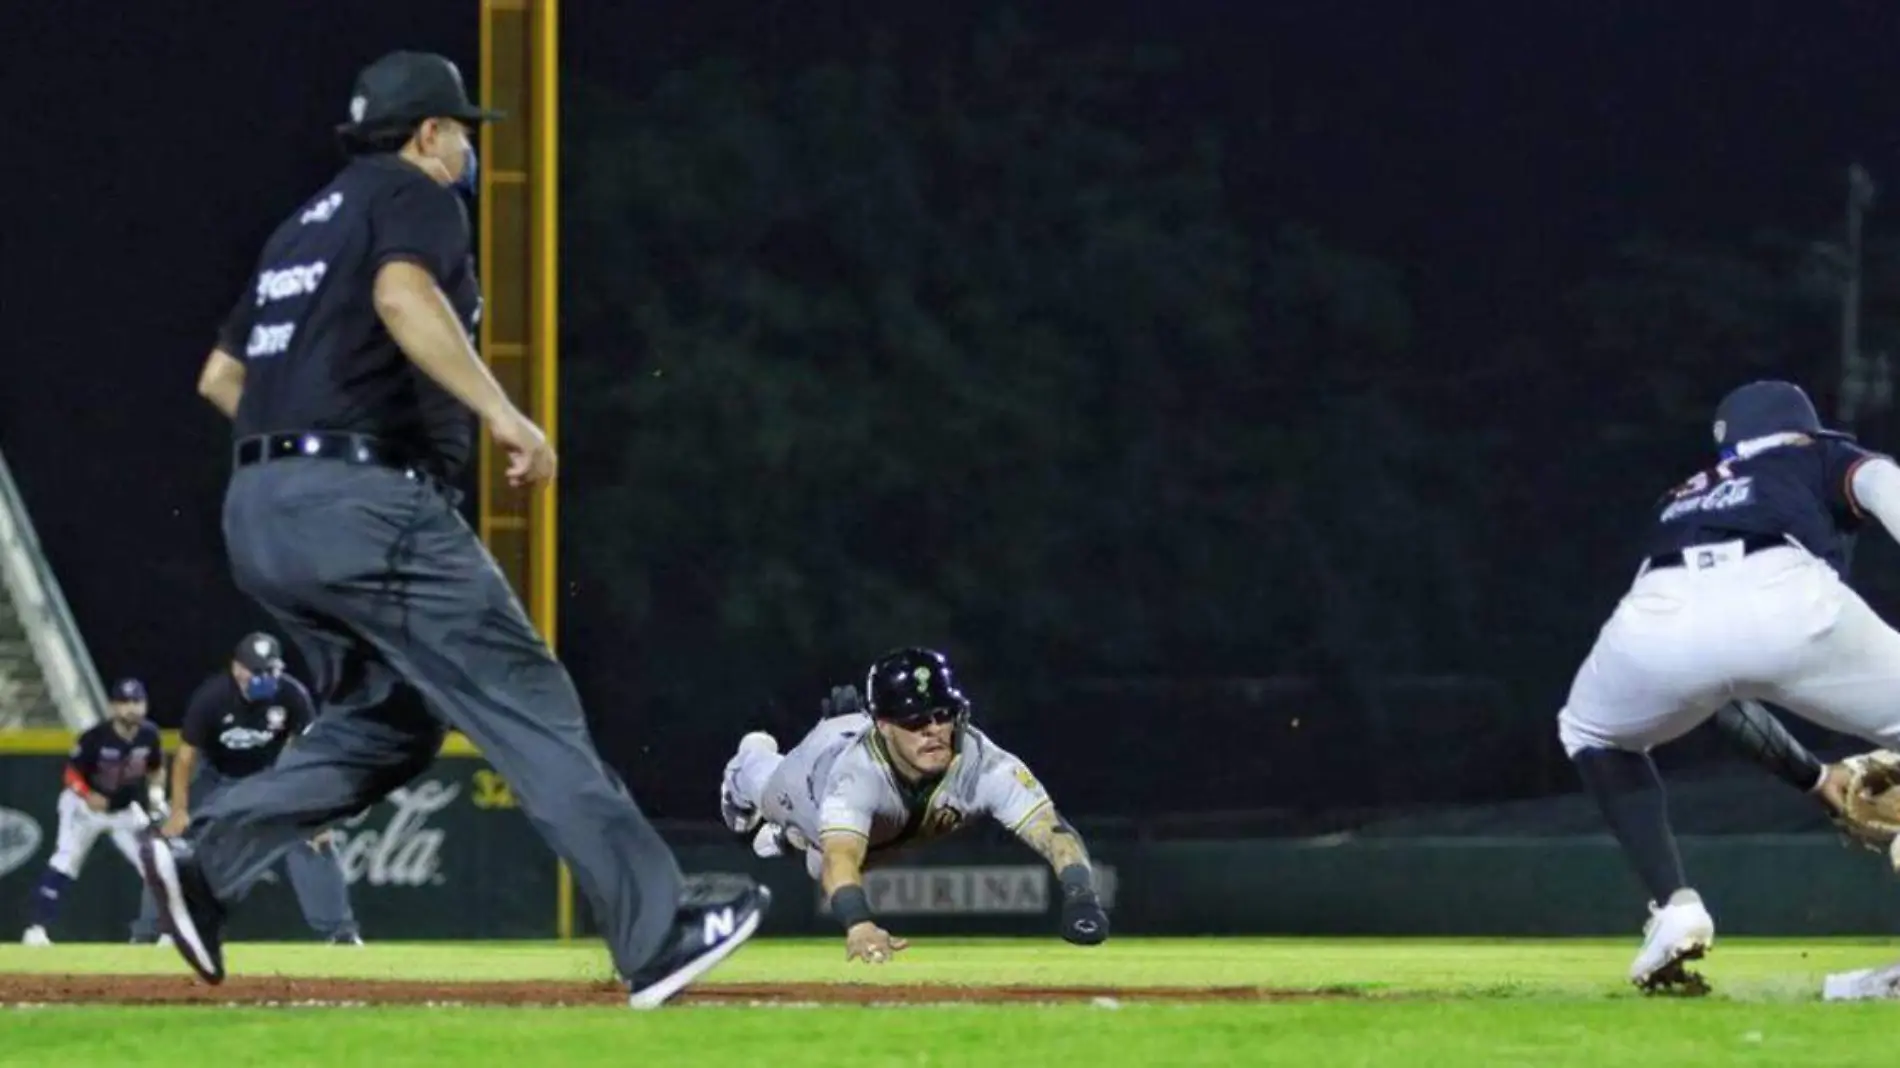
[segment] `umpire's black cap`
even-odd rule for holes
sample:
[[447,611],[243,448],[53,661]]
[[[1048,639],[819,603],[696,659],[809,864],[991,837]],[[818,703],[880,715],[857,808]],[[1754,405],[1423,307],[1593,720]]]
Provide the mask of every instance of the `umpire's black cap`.
[[384,55],[362,70],[356,78],[349,107],[350,121],[339,125],[336,132],[345,137],[362,136],[393,130],[434,117],[448,117],[472,124],[506,118],[504,112],[480,108],[469,100],[459,68],[446,57],[432,53],[398,51]]
[[262,632],[253,632],[240,641],[233,655],[234,660],[254,674],[266,674],[282,669],[284,664],[281,646],[275,636]]

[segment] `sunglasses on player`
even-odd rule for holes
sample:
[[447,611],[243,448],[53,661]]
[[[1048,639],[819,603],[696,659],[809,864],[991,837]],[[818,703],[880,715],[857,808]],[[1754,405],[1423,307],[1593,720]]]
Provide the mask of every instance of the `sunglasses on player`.
[[952,706],[945,706],[940,708],[926,710],[889,717],[889,721],[902,729],[916,731],[938,723],[954,723],[962,714],[962,709]]

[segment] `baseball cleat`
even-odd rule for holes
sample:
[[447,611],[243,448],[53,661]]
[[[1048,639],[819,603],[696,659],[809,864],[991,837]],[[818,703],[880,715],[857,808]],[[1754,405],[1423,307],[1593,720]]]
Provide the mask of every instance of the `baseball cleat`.
[[755,885],[706,904],[680,906],[673,931],[656,958],[637,972],[629,981],[631,1009],[657,1009],[733,953],[756,933],[771,903],[770,889],[761,885]]
[[44,927],[36,925],[25,929],[21,941],[24,946],[50,946],[52,943]]
[[727,765],[723,774],[720,798],[721,817],[735,834],[749,834],[759,825],[760,817],[756,806],[743,803],[737,795],[737,777],[749,752],[758,751],[775,754],[779,751],[777,740],[767,733],[755,731],[747,734],[740,740],[737,752]]
[[1630,975],[1632,983],[1645,993],[1671,993],[1698,996],[1709,992],[1709,985],[1703,977],[1685,967],[1686,962],[1702,959],[1715,941],[1713,920],[1695,891],[1683,889],[1672,895],[1668,904],[1659,908],[1651,904],[1652,914],[1644,929],[1645,943],[1632,965]]
[[215,985],[224,979],[221,938],[222,911],[211,895],[198,868],[188,855],[179,856],[175,841],[148,834],[140,838],[140,866],[147,885],[158,904],[161,926],[187,964],[206,982]]

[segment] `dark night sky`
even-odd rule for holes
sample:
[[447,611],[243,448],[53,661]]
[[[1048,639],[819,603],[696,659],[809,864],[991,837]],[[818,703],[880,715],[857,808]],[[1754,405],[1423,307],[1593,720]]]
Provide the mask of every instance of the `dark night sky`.
[[[1046,37],[1145,41],[1175,48],[1186,60],[1178,91],[1156,111],[1222,120],[1231,130],[1231,176],[1237,204],[1251,223],[1309,220],[1340,241],[1403,265],[1413,285],[1426,354],[1448,361],[1546,325],[1557,293],[1599,264],[1615,242],[1638,233],[1731,236],[1768,221],[1823,230],[1836,224],[1843,167],[1857,155],[1880,177],[1900,178],[1894,150],[1900,107],[1892,76],[1900,6],[1888,0],[1677,2],[1586,0],[1532,4],[1321,0],[1071,0],[1023,7]],[[296,4],[65,2],[11,10],[2,78],[9,90],[4,337],[13,354],[0,400],[0,438],[102,672],[142,674],[154,684],[160,720],[173,723],[186,690],[256,618],[226,578],[217,521],[227,444],[223,422],[192,392],[196,370],[261,238],[335,163],[328,128],[340,118],[355,68],[395,46],[445,51],[476,78],[474,0],[326,0]],[[564,3],[565,74],[638,91],[667,69],[745,41],[772,41],[783,61],[860,49],[865,13],[901,5],[738,2],[630,4]],[[946,2],[894,35],[902,55],[962,39],[976,5]],[[583,695],[603,699],[581,648],[573,657]],[[1578,404],[1616,367],[1578,375]]]

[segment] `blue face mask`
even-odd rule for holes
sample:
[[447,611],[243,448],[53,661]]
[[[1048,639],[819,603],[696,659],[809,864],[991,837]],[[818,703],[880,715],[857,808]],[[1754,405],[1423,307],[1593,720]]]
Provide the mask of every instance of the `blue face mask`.
[[245,696],[250,701],[266,701],[275,697],[279,687],[279,678],[274,674],[252,674],[245,688]]
[[463,171],[454,184],[455,188],[472,199],[478,192],[478,157],[472,145],[465,146]]

